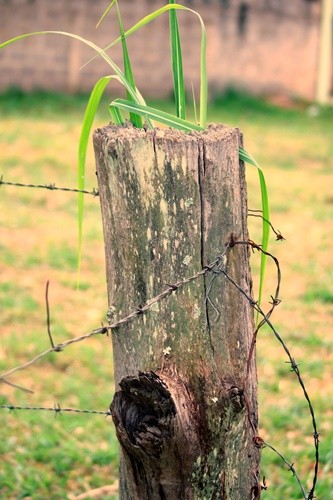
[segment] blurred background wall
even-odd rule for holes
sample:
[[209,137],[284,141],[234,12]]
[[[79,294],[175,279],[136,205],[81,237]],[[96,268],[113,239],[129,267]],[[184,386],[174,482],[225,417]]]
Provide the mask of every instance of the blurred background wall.
[[[328,99],[332,90],[332,0],[186,0],[184,4],[197,10],[202,16],[206,24],[208,41],[208,70],[211,93],[220,93],[229,85],[256,94],[290,96],[314,100],[318,93],[319,79],[324,80],[323,99]],[[20,87],[25,90],[42,89],[70,92],[89,90],[99,77],[110,73],[108,66],[100,57],[81,70],[79,69],[94,53],[81,43],[64,37],[49,35],[25,39],[0,51],[0,92],[12,86]],[[118,35],[115,13],[110,13],[97,30],[94,26],[109,3],[105,0],[0,0],[0,32],[2,41],[23,33],[38,30],[57,30],[68,31],[81,35],[103,48]],[[145,96],[166,97],[172,94],[168,33],[168,14],[164,15],[128,39],[130,53],[135,71],[138,87]],[[187,86],[191,90],[191,82],[197,90],[199,84],[199,60],[200,26],[195,16],[181,11],[179,18],[183,47]],[[128,28],[146,14],[166,3],[158,0],[119,0],[125,28]],[[121,54],[118,46],[109,51],[116,63],[121,65]],[[323,11],[325,4],[329,6],[326,14],[326,40],[322,40],[323,24]],[[320,54],[325,46],[327,54],[321,63]],[[326,68],[322,73],[321,64]]]

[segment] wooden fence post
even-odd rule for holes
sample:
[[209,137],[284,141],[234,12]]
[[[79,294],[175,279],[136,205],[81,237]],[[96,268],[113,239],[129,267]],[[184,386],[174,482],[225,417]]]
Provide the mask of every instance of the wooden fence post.
[[[127,499],[254,499],[260,497],[259,474],[260,451],[255,447],[253,440],[257,426],[257,388],[255,361],[251,362],[248,378],[245,371],[254,327],[252,308],[244,296],[221,274],[207,272],[156,303],[151,309],[112,333],[116,391],[111,409],[121,450],[120,465],[120,498]],[[237,245],[226,252],[226,246],[232,239],[247,240],[247,199],[243,164],[239,160],[238,153],[241,137],[239,130],[221,125],[212,125],[205,131],[188,133],[167,129],[143,130],[129,126],[123,127],[109,126],[95,131],[94,142],[104,231],[109,308],[114,320],[137,307],[141,307],[167,287],[195,274],[221,255],[220,262],[238,284],[251,294],[251,279],[249,265],[249,251],[245,245]]]

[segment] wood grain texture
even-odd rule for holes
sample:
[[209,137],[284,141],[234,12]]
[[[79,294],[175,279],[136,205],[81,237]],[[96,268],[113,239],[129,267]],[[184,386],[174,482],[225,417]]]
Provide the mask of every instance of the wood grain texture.
[[[245,391],[253,424],[257,426],[256,370],[254,361],[246,381],[246,365],[252,333],[254,329],[252,309],[243,296],[220,274],[211,284],[212,274],[208,273],[155,305],[149,312],[113,332],[112,336],[116,384],[119,389],[111,407],[122,452],[120,475],[121,499],[223,498],[233,500],[259,498],[258,483],[259,452],[252,443],[253,431],[249,424],[244,399]],[[247,239],[247,204],[244,168],[237,157],[241,138],[239,130],[215,124],[202,132],[184,133],[169,129],[139,130],[131,126],[117,127],[111,126],[95,131],[94,140],[104,233],[109,306],[116,316],[121,316],[161,292],[167,284],[192,275],[220,255],[231,238]],[[231,249],[223,259],[227,272],[251,294],[251,281],[248,250],[240,245]]]

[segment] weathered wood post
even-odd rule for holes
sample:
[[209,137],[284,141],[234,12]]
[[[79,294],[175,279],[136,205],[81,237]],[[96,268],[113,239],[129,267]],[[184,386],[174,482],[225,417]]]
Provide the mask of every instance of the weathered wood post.
[[[242,294],[223,276],[207,272],[155,304],[153,308],[113,332],[112,336],[116,386],[117,390],[112,403],[112,414],[121,448],[120,495],[122,499],[218,499],[242,500],[259,498],[259,451],[252,442],[257,424],[256,368],[253,360],[247,379],[246,368],[250,343],[254,328],[252,308]],[[243,164],[239,160],[238,153],[241,137],[239,130],[215,124],[202,132],[185,133],[168,129],[147,130],[112,126],[96,130],[94,140],[104,232],[109,306],[116,316],[121,317],[160,293],[169,285],[195,274],[223,253],[230,239],[247,240],[247,199]],[[251,283],[248,248],[240,245],[232,248],[221,258],[227,271],[239,285],[251,294]]]

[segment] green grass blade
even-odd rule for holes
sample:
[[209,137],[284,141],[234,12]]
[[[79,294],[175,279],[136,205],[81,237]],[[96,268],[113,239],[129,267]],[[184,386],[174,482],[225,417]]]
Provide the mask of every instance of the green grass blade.
[[[117,0],[116,2],[117,14],[119,27],[121,38],[124,67],[125,77],[134,90],[135,91],[136,86],[132,69],[128,52],[128,50],[125,36],[124,35],[124,28],[119,8]],[[142,118],[139,114],[130,113],[130,120],[133,125],[138,128],[142,128],[143,124]],[[127,90],[127,99],[132,100],[129,92]]]
[[[270,219],[270,215],[268,193],[267,187],[264,175],[257,162],[247,151],[240,147],[239,150],[239,155],[240,159],[256,167],[258,170],[261,192],[261,199],[263,220],[262,227],[262,239],[261,243],[263,251],[268,251],[269,236],[270,232],[270,227],[269,223]],[[264,280],[267,260],[267,256],[263,253],[261,253],[261,259],[260,276],[259,289],[258,302],[260,306],[262,298],[264,284]]]
[[205,128],[207,124],[208,89],[207,76],[206,51],[206,43],[207,45],[206,37],[206,33],[204,25],[202,21],[202,27],[203,31],[202,34],[202,38],[200,50],[200,61],[201,59],[200,71],[200,124]]
[[197,125],[168,113],[162,111],[148,106],[144,106],[124,99],[116,99],[110,105],[116,107],[125,111],[137,113],[146,118],[149,118],[157,121],[158,122],[171,127],[177,129],[190,132],[194,130],[198,131],[202,131],[203,127]]
[[[200,23],[201,29],[200,62],[200,124],[204,129],[207,124],[207,79],[206,56],[206,29],[202,17],[194,10],[176,3],[172,4],[171,3],[156,10],[143,18],[124,33],[124,36],[127,37],[134,33],[144,26],[148,24],[155,19],[166,12],[174,10],[184,10],[193,13],[198,19]],[[104,51],[108,50],[117,43],[121,41],[121,37],[119,37],[104,48]],[[91,58],[86,64],[87,64],[95,58]]]
[[[79,143],[78,154],[78,190],[84,190],[85,186],[85,175],[86,157],[90,134],[92,126],[100,100],[106,87],[111,80],[112,79],[120,79],[115,75],[102,77],[95,85],[92,91],[85,111]],[[78,238],[79,241],[78,246],[78,269],[80,270],[82,247],[82,234],[83,222],[84,200],[84,193],[78,193],[78,229],[79,233]]]
[[[172,68],[174,87],[174,92],[176,107],[176,115],[182,119],[186,119],[186,111],[185,92],[183,68],[182,57],[182,53],[179,30],[177,15],[176,10],[172,9],[169,13],[170,29],[170,39],[172,63]],[[175,0],[169,0],[169,4],[175,4]]]
[[125,121],[120,110],[119,109],[112,106],[109,106],[109,110],[111,117],[112,121],[117,125],[124,125],[125,123]]
[[195,94],[194,90],[193,83],[191,85],[192,91],[193,107],[193,111],[194,115],[195,123],[199,123],[198,121],[197,110]]
[[105,10],[101,17],[100,18],[96,25],[96,27],[97,29],[103,20],[107,15],[117,0],[112,0],[111,2]]

